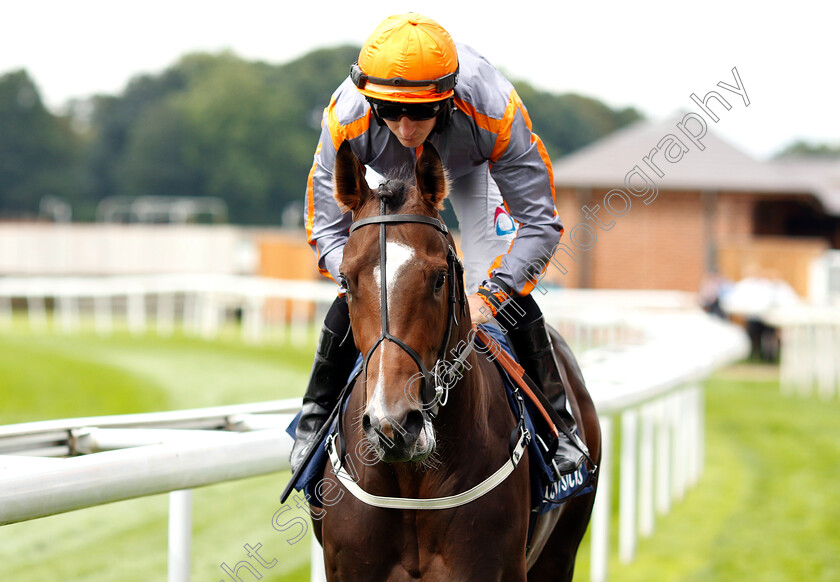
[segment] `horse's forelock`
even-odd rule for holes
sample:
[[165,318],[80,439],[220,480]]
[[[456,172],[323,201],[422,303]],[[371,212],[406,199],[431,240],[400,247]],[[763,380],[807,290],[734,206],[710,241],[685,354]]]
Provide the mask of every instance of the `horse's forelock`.
[[392,212],[398,211],[405,203],[409,192],[413,185],[401,179],[387,179],[381,183],[377,191],[377,197],[384,202],[388,210]]
[[416,178],[413,167],[407,165],[399,167],[385,175],[376,192],[376,199],[384,201],[389,212],[393,213],[397,212],[413,200],[420,200],[420,196],[416,191]]

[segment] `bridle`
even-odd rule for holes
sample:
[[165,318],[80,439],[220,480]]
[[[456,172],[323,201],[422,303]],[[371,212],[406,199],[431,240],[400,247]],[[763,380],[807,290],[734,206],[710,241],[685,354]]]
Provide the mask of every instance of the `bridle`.
[[[387,214],[385,200],[380,200],[380,215],[361,219],[353,223],[350,229],[350,233],[361,227],[379,224],[381,333],[364,357],[364,370],[366,378],[368,364],[376,348],[386,340],[396,344],[412,358],[417,366],[422,380],[421,395],[423,410],[427,411],[433,418],[437,416],[440,406],[446,403],[446,392],[438,371],[445,367],[440,364],[445,362],[451,339],[453,329],[459,325],[458,316],[459,310],[462,317],[466,317],[466,297],[463,280],[463,266],[448,238],[448,229],[440,219],[418,214]],[[432,226],[446,238],[447,250],[447,276],[449,283],[447,326],[436,361],[430,371],[416,351],[400,339],[392,335],[389,330],[387,285],[386,276],[386,225],[408,223],[426,224]]]
[[[350,228],[351,233],[360,227],[379,224],[381,332],[379,337],[365,355],[363,369],[366,373],[369,361],[376,348],[386,340],[395,343],[415,361],[423,381],[421,392],[424,408],[433,418],[446,402],[448,387],[438,371],[444,369],[462,366],[473,347],[472,342],[448,365],[445,357],[450,343],[453,328],[459,325],[458,312],[465,318],[467,314],[466,297],[463,279],[463,266],[448,238],[448,230],[443,222],[437,218],[414,214],[387,214],[385,202],[380,200],[380,215],[357,220]],[[416,351],[389,332],[387,304],[386,259],[386,225],[400,223],[414,223],[431,225],[446,238],[449,287],[449,312],[446,332],[435,364],[430,372]],[[469,503],[483,496],[504,481],[516,468],[532,436],[525,425],[524,402],[521,395],[517,393],[518,421],[510,437],[510,457],[499,469],[471,489],[458,494],[436,498],[399,498],[373,495],[364,490],[344,466],[343,460],[345,455],[341,413],[339,413],[337,430],[331,433],[327,439],[325,445],[335,475],[352,495],[366,504],[382,508],[424,510],[453,508]]]

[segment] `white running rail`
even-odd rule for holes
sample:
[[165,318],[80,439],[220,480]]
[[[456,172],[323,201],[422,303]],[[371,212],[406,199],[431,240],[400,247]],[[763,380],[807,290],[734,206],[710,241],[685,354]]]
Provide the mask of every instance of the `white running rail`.
[[820,398],[827,400],[840,397],[840,306],[816,306],[802,305],[775,311],[767,316],[766,321],[780,330],[781,341],[780,364],[780,382],[783,393],[809,396],[816,393]]
[[[576,346],[586,379],[602,421],[603,443],[600,484],[591,524],[591,581],[607,581],[612,487],[619,487],[619,558],[626,563],[634,558],[638,537],[652,534],[657,514],[665,514],[701,476],[704,451],[703,381],[720,367],[747,356],[748,343],[741,329],[710,318],[692,306],[693,298],[688,294],[645,292],[552,291],[538,298],[548,319]],[[191,488],[287,469],[291,440],[283,430],[301,403],[296,399],[239,406],[161,413],[48,421],[0,427],[0,525],[26,520],[130,498],[170,492],[169,582],[189,581]],[[31,325],[48,328],[47,299],[54,301],[53,326],[68,333],[78,328],[84,302],[90,303],[97,330],[108,334],[114,327],[104,323],[121,297],[127,301],[130,328],[139,333],[149,331],[148,318],[154,312],[156,332],[170,333],[177,322],[209,338],[216,334],[230,305],[242,308],[244,338],[259,341],[262,307],[270,297],[328,304],[334,296],[334,286],[230,276],[163,276],[73,280],[33,278],[0,279],[0,321],[10,325],[13,306],[23,302]],[[318,544],[313,542],[313,580],[323,580]],[[614,434],[621,431],[621,451],[613,451]],[[180,296],[183,307],[179,311],[171,307],[171,298]]]

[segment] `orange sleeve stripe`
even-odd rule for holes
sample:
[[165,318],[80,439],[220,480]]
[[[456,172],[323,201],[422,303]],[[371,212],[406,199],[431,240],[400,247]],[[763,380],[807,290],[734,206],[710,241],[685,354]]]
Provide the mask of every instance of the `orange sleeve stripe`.
[[536,134],[532,134],[533,138],[536,142],[537,148],[539,152],[540,156],[544,163],[548,172],[550,186],[552,198],[552,201],[555,207],[555,217],[557,214],[555,188],[555,182],[553,172],[553,167],[548,153],[541,139]]
[[512,92],[516,95],[517,107],[523,116],[524,119],[529,130],[533,129],[532,128],[532,123],[529,116],[527,110],[516,92]]
[[525,284],[521,293],[522,296],[526,296],[530,294],[532,290],[536,287],[536,280],[532,281],[530,280],[525,283]]
[[456,97],[454,101],[457,108],[473,118],[478,127],[496,134],[500,131],[501,125],[501,120],[498,120],[477,112],[475,108],[470,104]]
[[[320,254],[318,253],[316,241],[312,238],[314,229],[314,217],[315,213],[314,202],[314,175],[317,164],[315,160],[310,170],[307,181],[307,213],[305,226],[307,241],[315,251],[317,257],[316,264],[320,264]],[[331,274],[325,269],[318,266],[320,274],[334,280]],[[321,150],[321,144],[319,143],[314,154],[317,155]]]
[[342,125],[339,120],[336,112],[335,103],[335,98],[332,99],[328,108],[328,121],[330,133],[334,147],[337,151],[343,141],[353,139],[365,133],[370,128],[370,108],[366,111],[365,115],[353,121],[346,125]]
[[325,269],[318,266],[318,269],[321,275],[322,275],[337,283],[331,274]]
[[510,129],[517,111],[521,111],[530,130],[531,122],[515,89],[511,91],[505,111],[501,119],[496,119],[478,112],[475,107],[459,98],[455,98],[455,104],[457,108],[473,118],[477,126],[496,135],[496,141],[490,156],[491,163],[497,160],[505,153],[510,141]]
[[[309,173],[307,181],[307,213],[305,225],[307,241],[310,245],[314,246],[316,244],[312,237],[314,229],[314,217],[315,213],[314,196],[314,175],[318,161],[314,161]],[[321,144],[319,143],[314,154],[317,156],[321,149]]]
[[517,109],[521,109],[521,102],[515,90],[512,90],[501,124],[503,131],[497,137],[496,143],[490,156],[491,160],[498,160],[505,152],[510,142],[510,132]]
[[492,276],[494,271],[500,267],[503,259],[510,251],[513,245],[515,238],[511,240],[508,250],[504,253],[496,257],[488,270],[488,276]]

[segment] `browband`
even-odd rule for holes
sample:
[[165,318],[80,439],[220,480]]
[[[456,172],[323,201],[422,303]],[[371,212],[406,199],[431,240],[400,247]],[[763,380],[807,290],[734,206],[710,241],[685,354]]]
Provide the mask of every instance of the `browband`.
[[371,224],[412,222],[410,223],[422,223],[430,225],[434,227],[445,235],[449,234],[446,226],[442,221],[435,218],[421,215],[409,214],[396,214],[394,215],[383,215],[373,216],[355,221],[351,226],[349,232],[352,232],[359,227]]

